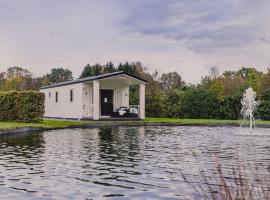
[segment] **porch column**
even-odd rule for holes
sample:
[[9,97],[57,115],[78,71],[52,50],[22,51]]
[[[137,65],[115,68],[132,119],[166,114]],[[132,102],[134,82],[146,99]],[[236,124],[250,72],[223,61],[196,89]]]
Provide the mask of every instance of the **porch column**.
[[100,106],[100,96],[99,81],[95,80],[94,82],[93,80],[93,120],[99,120],[100,112],[99,114]]
[[140,111],[139,115],[141,116],[138,116],[142,119],[145,119],[145,84],[140,83],[139,88],[139,101]]

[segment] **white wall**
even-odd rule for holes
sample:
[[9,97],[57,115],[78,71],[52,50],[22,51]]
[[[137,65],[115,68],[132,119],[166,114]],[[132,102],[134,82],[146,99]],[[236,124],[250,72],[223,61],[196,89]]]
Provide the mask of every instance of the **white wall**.
[[[40,90],[45,93],[45,117],[75,118],[79,119],[84,118],[93,118],[93,82],[89,82],[87,83],[78,83],[70,85],[63,86],[45,89]],[[113,102],[114,104],[114,110],[121,106],[129,107],[129,86],[126,84],[120,81],[110,79],[106,80],[99,80],[99,89],[110,89],[114,90]],[[144,119],[145,99],[144,90],[145,84],[141,84],[140,87],[140,117]],[[117,100],[116,91],[122,91],[122,105],[117,105]],[[70,92],[71,88],[73,91],[73,102],[70,102]],[[58,103],[55,102],[55,93],[58,92]],[[51,97],[49,97],[49,93],[51,93]],[[99,114],[100,112],[100,105],[99,107]]]
[[93,115],[93,97],[92,93],[93,88],[93,84],[92,82],[90,83],[83,83],[83,91],[82,96],[83,112],[83,117],[86,118],[91,118]]
[[[41,89],[40,91],[44,93],[45,93],[45,117],[50,117],[71,118],[76,118],[81,119],[82,117],[82,83],[79,83],[75,84],[57,87],[45,89]],[[73,90],[73,102],[70,102],[70,90]],[[58,101],[56,104],[55,100],[55,96],[57,91],[58,93]],[[49,93],[51,93],[51,97],[49,97]]]

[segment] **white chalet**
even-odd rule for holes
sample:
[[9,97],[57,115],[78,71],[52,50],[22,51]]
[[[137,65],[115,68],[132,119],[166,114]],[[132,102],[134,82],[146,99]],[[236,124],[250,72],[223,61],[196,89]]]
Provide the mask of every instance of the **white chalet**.
[[[88,119],[92,120],[109,119],[113,118],[118,111],[121,115],[121,109],[131,110],[135,111],[136,116],[141,119],[145,119],[145,85],[148,82],[142,79],[125,73],[125,72],[120,71],[118,72],[110,73],[106,74],[63,82],[41,88],[40,91],[45,94],[45,117],[48,118],[77,119]],[[132,85],[139,85],[139,105],[129,105],[129,87]]]

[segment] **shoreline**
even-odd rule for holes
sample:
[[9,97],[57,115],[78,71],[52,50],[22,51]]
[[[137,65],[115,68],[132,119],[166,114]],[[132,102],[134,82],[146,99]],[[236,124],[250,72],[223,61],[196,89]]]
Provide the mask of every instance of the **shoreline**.
[[[241,126],[237,123],[186,123],[164,122],[124,122],[126,121],[118,122],[109,122],[101,121],[99,122],[86,124],[76,125],[70,125],[63,127],[30,127],[32,126],[26,127],[20,127],[12,129],[6,129],[0,130],[0,136],[5,136],[9,135],[25,133],[38,132],[50,131],[50,130],[71,129],[79,128],[83,129],[92,128],[115,127],[136,127],[143,126],[147,127],[156,126],[185,127],[235,127],[239,127]],[[257,124],[256,127],[259,128],[270,128],[270,124]]]

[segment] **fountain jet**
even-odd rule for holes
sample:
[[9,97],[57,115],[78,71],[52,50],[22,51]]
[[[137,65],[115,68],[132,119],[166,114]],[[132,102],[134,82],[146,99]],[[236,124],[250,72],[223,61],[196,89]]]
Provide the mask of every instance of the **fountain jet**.
[[241,112],[242,120],[241,127],[244,126],[249,126],[250,130],[251,134],[252,133],[254,128],[255,128],[255,121],[254,112],[256,109],[258,105],[258,102],[254,99],[256,99],[256,93],[250,86],[245,92],[241,101],[242,107]]

